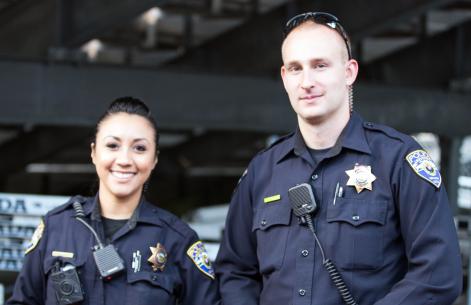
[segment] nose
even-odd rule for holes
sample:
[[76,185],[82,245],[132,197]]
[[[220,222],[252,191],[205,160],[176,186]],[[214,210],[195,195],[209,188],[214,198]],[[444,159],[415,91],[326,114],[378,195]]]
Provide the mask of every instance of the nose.
[[130,153],[129,149],[125,148],[120,149],[120,150],[116,159],[117,164],[118,164],[121,166],[126,166],[131,164],[131,160]]
[[305,69],[303,72],[302,76],[301,87],[304,89],[310,89],[314,87],[315,83],[315,78],[314,73],[313,71],[309,69]]

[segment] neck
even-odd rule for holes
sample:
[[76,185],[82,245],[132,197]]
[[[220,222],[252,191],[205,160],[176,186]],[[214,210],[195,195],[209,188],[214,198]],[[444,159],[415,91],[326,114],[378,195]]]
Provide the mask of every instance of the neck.
[[101,216],[111,219],[129,219],[138,205],[141,197],[140,193],[131,196],[131,198],[120,198],[112,195],[105,192],[99,191],[99,199],[101,211]]
[[325,119],[306,121],[298,116],[298,123],[300,131],[307,146],[312,149],[326,149],[334,146],[342,131],[348,123],[350,116],[349,110],[335,113]]

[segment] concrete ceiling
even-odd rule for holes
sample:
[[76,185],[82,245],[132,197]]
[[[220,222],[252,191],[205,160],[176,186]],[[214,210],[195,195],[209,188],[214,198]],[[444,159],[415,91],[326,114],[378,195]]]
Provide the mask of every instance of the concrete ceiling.
[[[160,181],[157,191],[172,189],[181,195],[159,195],[158,198],[171,199],[190,192],[201,180],[216,186],[214,178],[228,177],[231,186],[253,154],[266,145],[271,135],[284,133],[295,127],[295,119],[279,80],[281,31],[284,21],[298,12],[309,10],[323,10],[335,13],[351,34],[355,53],[360,62],[360,78],[355,88],[355,106],[367,119],[388,124],[406,132],[432,132],[451,139],[471,133],[471,126],[468,122],[471,98],[471,32],[471,1],[434,0],[349,0],[286,1],[282,0],[133,0],[0,0],[0,85],[2,105],[0,116],[0,156],[13,160],[2,166],[3,177],[0,181],[6,191],[56,193],[78,193],[93,175],[93,168],[72,176],[77,167],[64,167],[64,174],[51,174],[52,166],[35,166],[39,164],[89,164],[88,137],[98,116],[113,98],[124,95],[134,95],[147,101],[155,112],[165,138],[158,173],[154,178]],[[230,187],[220,194],[206,186],[199,200],[218,200],[229,195]],[[43,173],[31,172],[31,168],[44,169]],[[188,185],[196,175],[199,182]]]

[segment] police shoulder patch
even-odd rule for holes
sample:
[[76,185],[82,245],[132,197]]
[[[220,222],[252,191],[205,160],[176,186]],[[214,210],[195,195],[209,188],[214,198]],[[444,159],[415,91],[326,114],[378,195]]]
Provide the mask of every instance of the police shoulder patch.
[[37,245],[42,237],[45,226],[43,220],[41,220],[40,223],[34,232],[30,241],[26,248],[25,253],[26,254],[27,254],[33,250]]
[[429,182],[433,185],[438,189],[441,185],[442,179],[439,171],[437,167],[431,158],[426,151],[422,150],[415,150],[408,154],[405,158],[414,171],[416,172],[418,176]]
[[189,248],[186,253],[200,271],[207,276],[212,279],[216,278],[215,277],[214,269],[212,268],[210,259],[202,241],[197,241],[191,246]]

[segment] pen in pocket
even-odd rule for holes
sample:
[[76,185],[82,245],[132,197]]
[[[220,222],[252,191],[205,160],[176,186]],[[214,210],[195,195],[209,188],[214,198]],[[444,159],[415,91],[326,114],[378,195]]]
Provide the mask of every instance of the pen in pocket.
[[339,182],[338,182],[335,189],[333,201],[333,205],[337,204],[336,203],[336,198],[339,197],[343,197],[343,187],[340,186]]
[[336,204],[336,200],[339,190],[339,182],[337,182],[334,194],[333,203],[334,206]]

